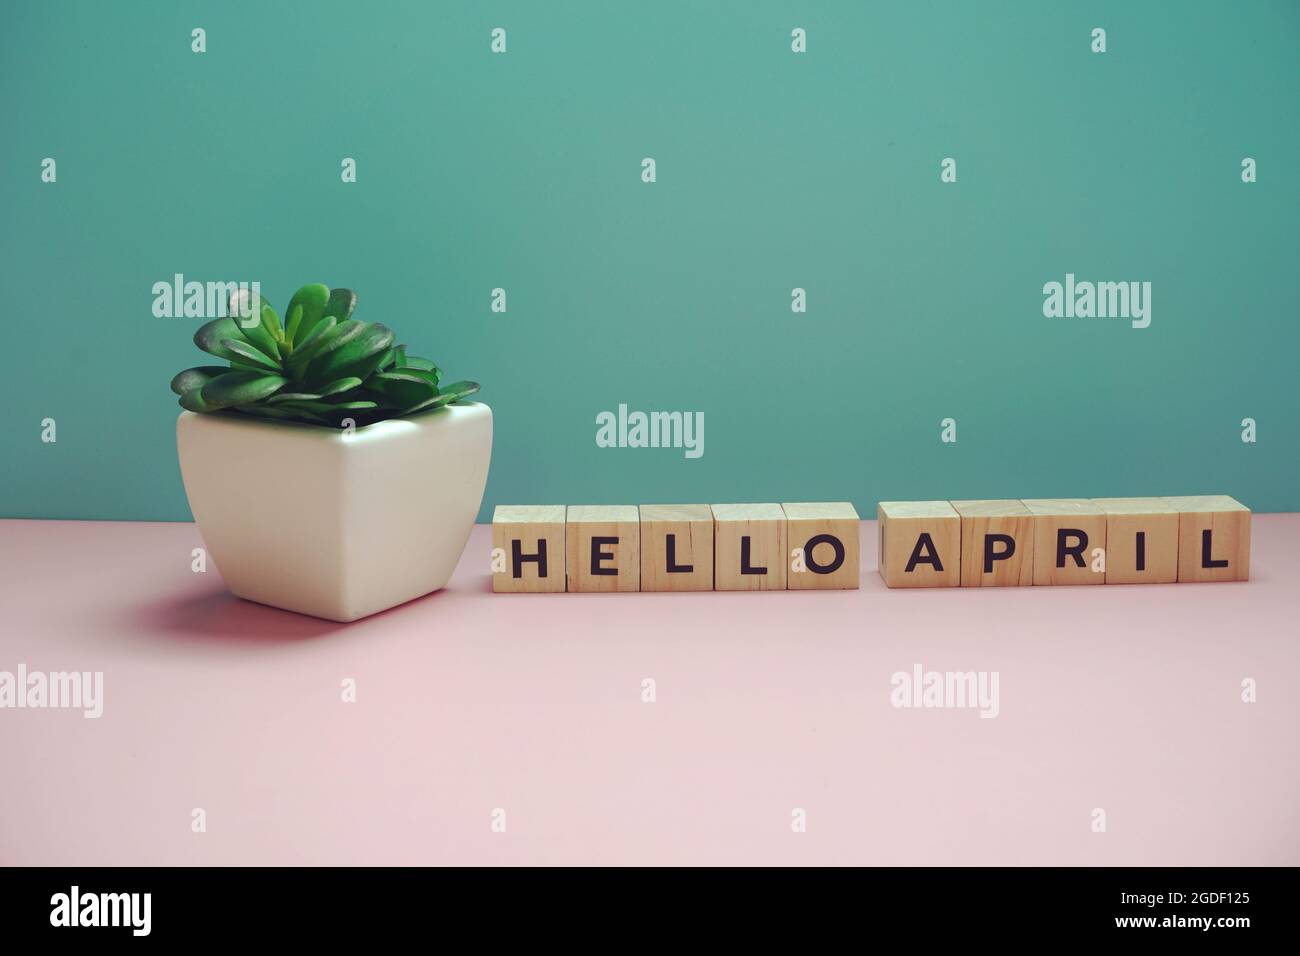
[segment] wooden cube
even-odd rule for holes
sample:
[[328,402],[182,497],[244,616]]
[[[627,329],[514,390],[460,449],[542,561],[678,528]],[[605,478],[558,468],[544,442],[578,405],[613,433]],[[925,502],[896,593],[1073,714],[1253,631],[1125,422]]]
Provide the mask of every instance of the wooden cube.
[[567,587],[568,592],[634,592],[640,590],[640,526],[638,508],[630,505],[600,506],[568,506],[566,525]]
[[912,502],[879,502],[877,511],[879,572],[886,585],[891,588],[926,587],[956,587],[960,585],[961,553],[961,517],[948,501],[916,501]]
[[1105,498],[1092,500],[1107,516],[1105,580],[1107,584],[1170,583],[1177,581],[1178,562],[1179,518],[1177,510],[1162,498]]
[[[845,502],[824,503],[786,503],[781,506],[787,520],[787,541],[791,552],[787,577],[787,588],[791,590],[818,589],[859,589],[859,543],[860,519],[852,504]],[[793,557],[797,548],[800,558]]]
[[1099,585],[1105,583],[1105,551],[1107,539],[1107,522],[1105,512],[1089,499],[1026,499],[1021,502],[1033,515],[1034,541],[1033,584],[1037,586],[1050,585]]
[[961,518],[961,587],[998,586],[1028,586],[1032,584],[1034,542],[1031,513],[1019,500],[966,500],[950,502]]
[[672,505],[640,505],[641,591],[711,591],[714,584],[714,517],[709,505],[676,504]]
[[715,589],[721,591],[752,590],[785,590],[787,581],[787,525],[785,513],[779,504],[712,504],[715,526]]
[[564,505],[520,506],[499,505],[494,508],[492,530],[492,584],[494,593],[512,593],[563,592],[565,588],[565,529],[566,509]]
[[1179,512],[1179,537],[1178,582],[1244,581],[1249,579],[1251,511],[1233,498],[1223,495],[1199,496],[1167,497],[1166,501]]

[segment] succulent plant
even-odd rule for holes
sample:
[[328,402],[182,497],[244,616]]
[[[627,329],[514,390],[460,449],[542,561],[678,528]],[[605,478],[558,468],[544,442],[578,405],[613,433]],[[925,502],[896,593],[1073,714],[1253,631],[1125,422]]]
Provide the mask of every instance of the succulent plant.
[[254,297],[251,304],[232,296],[231,316],[208,321],[195,332],[194,342],[200,349],[229,362],[229,366],[199,366],[181,371],[170,382],[182,408],[201,413],[234,411],[256,417],[338,427],[350,420],[357,426],[431,410],[457,401],[479,390],[478,383],[464,381],[440,386],[441,370],[431,361],[406,354],[405,345],[394,345],[395,335],[388,327],[351,318],[358,299],[354,291],[313,284],[299,289],[288,305],[284,325],[271,305]]

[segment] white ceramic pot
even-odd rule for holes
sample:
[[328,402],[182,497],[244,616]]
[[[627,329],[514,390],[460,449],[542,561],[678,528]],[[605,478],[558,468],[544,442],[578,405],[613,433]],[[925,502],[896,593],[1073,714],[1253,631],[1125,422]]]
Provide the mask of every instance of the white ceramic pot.
[[482,500],[490,459],[493,424],[489,406],[465,402],[406,419],[387,420],[349,432],[330,428],[184,411],[177,421],[178,454],[187,497],[209,555],[231,591],[244,599],[331,620],[353,621],[445,587],[462,554]]

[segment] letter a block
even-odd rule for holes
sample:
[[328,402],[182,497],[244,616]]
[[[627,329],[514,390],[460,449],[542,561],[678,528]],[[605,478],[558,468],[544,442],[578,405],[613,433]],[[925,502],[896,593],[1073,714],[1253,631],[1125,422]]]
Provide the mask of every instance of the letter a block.
[[1095,549],[1101,549],[1104,556],[1107,540],[1107,518],[1101,508],[1088,499],[1026,499],[1021,502],[1033,515],[1034,540],[1033,585],[1099,585],[1105,583],[1104,566],[1093,553]]
[[1143,498],[1105,498],[1092,501],[1106,513],[1107,521],[1105,580],[1107,584],[1172,583],[1177,580],[1179,528],[1178,511],[1163,498]]
[[803,571],[796,570],[797,565],[791,558],[787,582],[789,590],[818,589],[859,589],[859,541],[860,519],[852,504],[845,502],[823,503],[786,503],[782,505],[787,521],[787,536],[790,550],[801,549]]
[[1166,497],[1166,501],[1179,512],[1179,543],[1178,582],[1244,581],[1249,579],[1251,514],[1249,509],[1228,495]]
[[566,537],[567,573],[567,590],[571,592],[634,592],[640,590],[640,526],[637,506],[570,506],[567,511]]
[[494,509],[492,531],[493,567],[493,591],[498,593],[541,592],[565,592],[565,528],[566,510],[564,505],[514,506],[499,505]]
[[787,526],[785,513],[778,503],[759,504],[716,504],[712,506],[715,522],[715,589],[721,591],[752,590],[785,590],[787,582]]
[[889,588],[928,587],[956,587],[960,585],[961,551],[961,517],[948,501],[919,501],[915,502],[880,502],[877,509],[879,554],[879,571],[884,582]]
[[950,502],[961,518],[961,587],[1002,586],[1028,586],[1032,584],[1034,543],[1031,512],[1018,500],[969,500]]
[[641,591],[711,591],[714,583],[714,521],[712,512],[708,505],[679,504],[675,505],[642,505],[639,509],[641,528]]

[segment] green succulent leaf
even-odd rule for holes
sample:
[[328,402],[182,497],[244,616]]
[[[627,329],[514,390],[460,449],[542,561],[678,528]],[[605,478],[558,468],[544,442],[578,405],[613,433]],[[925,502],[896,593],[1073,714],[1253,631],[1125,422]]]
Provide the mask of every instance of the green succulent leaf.
[[310,335],[325,313],[326,306],[330,299],[330,291],[327,286],[318,283],[303,286],[293,296],[286,310],[286,315],[292,313],[296,306],[301,308],[301,316],[292,341],[296,345],[303,338]]
[[393,331],[385,326],[377,324],[368,324],[355,336],[336,346],[326,344],[311,363],[307,375],[310,380],[332,381],[340,377],[355,377],[364,379],[372,373],[386,354],[395,337]]
[[324,314],[334,316],[338,322],[342,322],[352,317],[357,303],[357,295],[352,289],[340,288],[330,291],[327,303],[324,308]]
[[319,391],[320,396],[327,396],[334,395],[353,390],[363,384],[363,379],[355,376],[351,376],[338,379],[322,387]]
[[181,394],[179,401],[180,406],[189,411],[201,413],[208,412],[217,410],[211,407],[204,402],[201,395],[201,387],[195,387]]
[[301,378],[303,369],[323,344],[326,337],[336,325],[336,320],[331,316],[327,316],[314,327],[300,342],[296,344],[287,364],[288,369],[295,378]]
[[[363,334],[369,326],[364,322],[354,319],[349,319],[335,325],[324,333],[316,342],[305,366],[299,356],[295,356],[295,366],[303,370],[302,376],[306,381],[321,380],[318,370],[323,367],[328,356]],[[332,321],[334,317],[326,317],[324,321]],[[336,378],[337,374],[327,378]]]
[[261,404],[238,407],[234,409],[251,417],[263,418],[314,424],[330,425],[328,420],[304,410],[287,410],[279,407]]
[[404,357],[403,361],[398,363],[399,367],[417,369],[434,372],[438,377],[441,375],[441,371],[432,361],[414,356]]
[[220,366],[199,366],[184,370],[176,375],[171,381],[170,386],[171,390],[178,395],[182,395],[191,390],[200,388],[213,378],[225,373],[230,369]]
[[429,373],[418,370],[398,370],[372,375],[367,381],[368,386],[378,391],[397,408],[407,408],[421,403],[437,395],[438,391],[437,381]]
[[478,383],[467,381],[462,381],[447,386],[436,396],[416,405],[407,408],[400,414],[407,415],[436,409],[460,400],[479,391],[480,387]]
[[244,342],[231,339],[224,339],[221,344],[230,351],[244,360],[248,364],[277,373],[281,371],[280,363],[266,356],[259,350]]
[[303,306],[299,303],[291,306],[286,315],[285,340],[291,347],[294,343],[303,317]]
[[253,404],[270,396],[287,384],[289,380],[282,376],[249,370],[233,370],[213,379],[201,388],[202,400],[213,409]]
[[196,346],[202,350],[216,356],[229,360],[233,354],[221,344],[224,339],[247,341],[236,321],[227,316],[209,321],[196,330],[193,339]]

